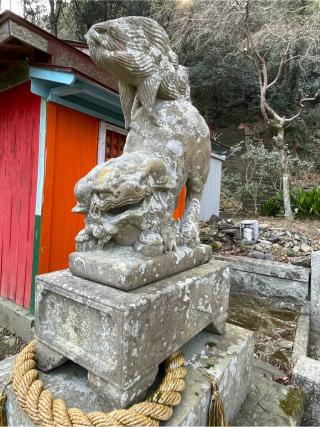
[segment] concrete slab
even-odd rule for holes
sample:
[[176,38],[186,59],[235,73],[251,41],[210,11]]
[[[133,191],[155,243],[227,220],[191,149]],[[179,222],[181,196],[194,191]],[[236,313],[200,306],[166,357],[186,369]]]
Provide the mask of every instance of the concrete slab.
[[215,255],[214,258],[231,263],[231,268],[233,269],[255,273],[264,275],[286,279],[291,280],[305,282],[309,282],[310,270],[311,269],[303,267],[284,263],[276,261],[264,260],[263,261],[243,256],[233,256]]
[[307,356],[308,352],[309,343],[310,327],[310,315],[307,314],[305,315],[300,314],[298,321],[293,348],[292,357],[293,362],[296,362],[300,356]]
[[312,331],[310,333],[309,352],[308,356],[319,361],[320,361],[320,333]]
[[305,392],[310,393],[316,393],[320,394],[320,361],[304,356],[299,357],[295,366],[293,370],[293,383],[298,386],[302,388]]
[[311,289],[310,293],[311,305],[311,330],[320,333],[320,251],[312,252],[311,257]]
[[254,371],[252,385],[252,389],[241,410],[233,419],[230,426],[299,426],[302,418],[305,399],[305,395],[300,389],[283,385],[275,382],[270,379],[265,377],[256,371]]
[[0,297],[0,327],[5,328],[19,336],[25,341],[29,341],[32,337],[34,333],[34,317],[28,313],[28,310],[3,297]]
[[230,262],[230,270],[231,292],[243,292],[252,294],[257,297],[273,299],[276,305],[287,305],[291,304],[302,310],[308,301],[310,269],[298,266],[273,261],[252,259],[248,257],[215,255],[214,259],[217,259]]
[[40,350],[38,364],[42,370],[47,371],[63,363],[66,358],[75,362],[89,371],[88,377],[92,386],[105,395],[106,404],[116,407],[124,407],[141,397],[156,376],[159,364],[178,348],[183,345],[208,325],[212,323],[219,332],[224,331],[226,321],[229,298],[229,269],[226,263],[214,260],[201,266],[131,291],[124,291],[73,276],[69,271],[65,270],[44,275],[37,277],[36,314],[36,333],[37,345]]
[[257,297],[265,297],[277,299],[279,301],[283,301],[299,305],[300,306],[304,305],[308,297],[308,282],[302,282],[267,276],[255,273],[236,270],[231,270],[231,288],[232,292],[247,292],[253,294]]
[[311,394],[313,395],[308,396],[308,400],[305,409],[303,417],[301,424],[303,426],[314,426],[316,427],[320,426],[320,394],[314,393]]
[[183,247],[178,247],[176,251],[166,253],[152,257],[146,257],[136,251],[133,247],[110,244],[105,250],[101,251],[75,252],[69,255],[69,267],[71,272],[76,276],[114,287],[124,290],[131,290],[176,274],[205,263],[209,261],[212,255],[212,250],[210,246],[206,245],[201,245],[195,248]]

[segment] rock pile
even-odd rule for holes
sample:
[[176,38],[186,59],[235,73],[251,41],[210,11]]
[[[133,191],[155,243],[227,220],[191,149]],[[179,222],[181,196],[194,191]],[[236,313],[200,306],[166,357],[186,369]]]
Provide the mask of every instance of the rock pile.
[[310,255],[313,250],[320,250],[320,246],[313,243],[310,239],[303,235],[297,234],[286,229],[272,228],[265,224],[259,223],[259,240],[255,243],[247,243],[240,240],[240,224],[235,222],[231,219],[225,220],[215,216],[207,223],[201,223],[200,236],[202,242],[211,245],[215,252],[219,251],[223,253],[248,256],[254,258],[290,262],[297,265],[310,266]]

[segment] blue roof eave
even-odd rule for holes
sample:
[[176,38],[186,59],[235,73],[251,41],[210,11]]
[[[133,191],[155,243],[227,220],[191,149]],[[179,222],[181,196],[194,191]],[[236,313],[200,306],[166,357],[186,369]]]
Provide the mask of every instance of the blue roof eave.
[[60,71],[32,66],[29,67],[29,77],[31,81],[31,92],[45,98],[49,101],[53,102],[95,117],[124,128],[124,120],[119,95],[74,73],[71,71]]

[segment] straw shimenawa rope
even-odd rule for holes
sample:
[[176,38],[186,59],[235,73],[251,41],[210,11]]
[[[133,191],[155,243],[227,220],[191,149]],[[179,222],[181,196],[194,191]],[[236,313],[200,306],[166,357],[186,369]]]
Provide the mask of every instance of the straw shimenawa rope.
[[209,415],[208,426],[211,427],[217,426],[222,427],[227,427],[224,406],[223,402],[222,402],[219,390],[219,386],[217,380],[210,378],[211,382],[211,387],[212,391],[211,400],[209,411]]
[[181,393],[186,387],[184,379],[187,372],[184,366],[184,357],[176,351],[165,361],[165,375],[158,389],[145,401],[134,405],[128,409],[115,410],[109,413],[97,412],[86,413],[76,408],[67,408],[65,402],[60,399],[54,399],[50,391],[44,388],[44,383],[40,380],[36,365],[36,354],[35,341],[33,340],[17,356],[13,372],[13,388],[21,407],[34,423],[45,427],[90,426],[104,427],[113,426],[158,426],[161,421],[166,421],[171,418],[173,411],[172,407],[178,405],[181,401]]
[[6,395],[4,392],[0,394],[0,427],[8,426],[7,425],[7,421],[5,408],[6,400]]

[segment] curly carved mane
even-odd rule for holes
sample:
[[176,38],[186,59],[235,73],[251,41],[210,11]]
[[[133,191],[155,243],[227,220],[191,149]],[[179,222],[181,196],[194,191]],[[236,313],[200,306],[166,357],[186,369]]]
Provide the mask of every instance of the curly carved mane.
[[182,98],[190,99],[190,88],[187,69],[179,65],[177,56],[170,47],[168,35],[158,23],[150,18],[140,17],[124,17],[94,25],[86,36],[92,60],[102,67],[111,71],[119,78],[119,91],[126,122],[126,128],[130,126],[131,118],[137,108],[141,105],[152,115],[156,98],[171,100]]

